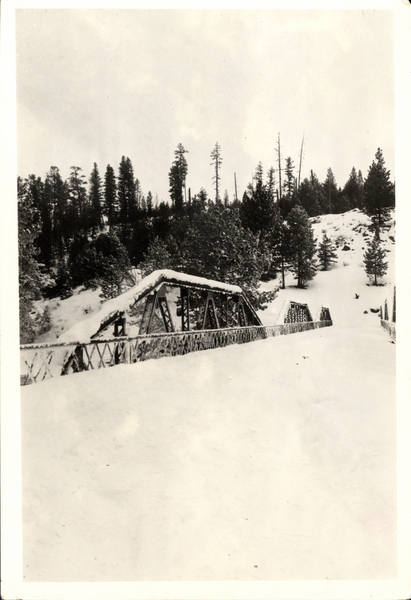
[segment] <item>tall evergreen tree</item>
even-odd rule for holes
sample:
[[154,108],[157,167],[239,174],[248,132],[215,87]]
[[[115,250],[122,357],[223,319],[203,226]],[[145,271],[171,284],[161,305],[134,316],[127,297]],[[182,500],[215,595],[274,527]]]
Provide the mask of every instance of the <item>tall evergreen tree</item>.
[[133,165],[129,157],[122,156],[119,168],[118,185],[117,183],[119,207],[119,219],[120,223],[127,224],[133,223],[137,218],[137,204],[135,184]]
[[88,227],[90,211],[89,210],[89,205],[87,196],[86,179],[82,172],[82,168],[72,165],[69,180],[69,190],[72,221],[76,232],[87,229]]
[[169,191],[173,206],[176,212],[178,213],[182,212],[184,204],[184,195],[186,184],[186,179],[188,171],[188,167],[186,159],[184,155],[188,152],[181,143],[177,145],[177,149],[174,153],[175,159],[169,171],[169,182],[170,186]]
[[270,195],[273,199],[274,201],[275,191],[276,182],[275,175],[275,171],[274,167],[271,166],[267,173],[267,190]]
[[335,177],[331,168],[328,168],[326,178],[323,184],[323,188],[324,192],[322,209],[324,214],[330,213],[334,213],[337,204],[338,194],[338,190]]
[[155,236],[149,246],[143,262],[139,264],[143,278],[152,272],[159,269],[168,269],[173,267],[173,260],[165,242],[157,236]]
[[49,268],[52,262],[52,207],[47,196],[44,194],[44,182],[42,182],[41,178],[32,174],[28,177],[27,182],[33,202],[35,208],[39,211],[40,217],[41,227],[36,238],[35,243],[39,250],[38,261]]
[[362,211],[364,207],[364,179],[361,170],[358,170],[357,180],[358,180],[359,191],[360,197],[358,209],[359,207]]
[[356,171],[355,167],[352,167],[349,177],[342,191],[342,193],[348,197],[351,209],[356,208],[362,209],[362,190],[360,184],[358,175]]
[[191,211],[193,214],[196,213],[198,214],[206,210],[207,205],[208,201],[208,196],[206,190],[202,187],[199,192],[193,196],[192,202],[192,206]]
[[319,196],[318,191],[307,177],[301,183],[298,190],[297,195],[297,199],[299,204],[305,209],[307,213],[310,217],[315,216],[321,214],[321,210],[319,202]]
[[283,194],[288,201],[291,202],[295,191],[294,164],[291,157],[287,157],[286,160],[285,175],[285,179],[283,185]]
[[364,204],[366,213],[370,216],[377,225],[381,227],[389,217],[390,209],[394,207],[395,203],[395,198],[394,185],[390,180],[390,172],[385,166],[385,161],[381,149],[378,148],[373,161],[369,169],[367,177],[364,183]]
[[256,189],[260,189],[264,186],[263,177],[264,174],[263,167],[261,160],[257,165],[255,171],[252,184],[252,188]]
[[263,168],[261,162],[257,166],[253,180],[249,185],[246,192],[244,193],[240,209],[241,222],[244,227],[248,228],[254,233],[260,232],[267,233],[273,226],[278,212],[274,200],[267,187],[263,182]]
[[290,229],[287,223],[281,219],[278,226],[277,231],[273,230],[272,235],[272,244],[274,263],[277,269],[281,274],[281,285],[282,289],[285,289],[285,274],[292,257],[292,251],[290,235]]
[[104,208],[103,210],[104,214],[107,218],[107,222],[110,230],[117,221],[118,208],[117,191],[116,178],[114,170],[112,166],[109,163],[106,168],[104,183]]
[[318,252],[318,257],[319,263],[324,271],[327,271],[332,264],[337,262],[337,258],[336,249],[331,240],[327,235],[325,231],[323,231],[323,238],[319,245]]
[[309,179],[313,196],[315,196],[315,203],[319,208],[319,214],[323,213],[328,212],[328,207],[326,195],[325,195],[323,186],[319,180],[318,176],[311,170]]
[[18,198],[18,236],[19,258],[19,302],[20,324],[20,343],[30,343],[34,340],[35,334],[34,323],[31,313],[33,309],[33,301],[40,298],[41,276],[39,265],[36,259],[38,252],[34,242],[41,229],[40,213],[34,205],[33,199],[27,182],[18,178],[17,186]]
[[289,228],[291,257],[290,264],[290,270],[294,273],[297,280],[297,287],[302,288],[306,286],[307,282],[314,278],[316,271],[316,261],[315,257],[316,251],[316,240],[314,239],[313,232],[307,213],[302,207],[296,206],[290,212],[287,218]]
[[139,210],[142,208],[141,203],[143,194],[141,184],[138,178],[135,181],[135,189],[136,197],[137,209]]
[[151,191],[149,191],[147,195],[146,202],[147,213],[148,217],[150,217],[152,216],[153,206],[153,199]]
[[382,248],[382,243],[379,236],[379,232],[377,227],[374,237],[367,245],[367,249],[364,254],[364,262],[365,270],[370,279],[373,280],[373,285],[378,285],[378,278],[382,277],[386,274],[388,267],[388,262],[384,260],[387,252],[386,250]]
[[[52,166],[46,176],[44,188],[44,202],[50,212],[51,218],[51,263],[62,259],[67,251],[68,243],[79,225],[78,221],[73,213],[71,203],[69,204],[70,189],[63,180],[57,167]],[[47,267],[51,265],[46,263]]]
[[296,199],[295,178],[293,173],[294,165],[291,157],[287,157],[285,170],[281,194],[280,192],[279,207],[282,215],[285,220],[290,211],[295,205]]
[[97,164],[95,162],[90,176],[89,195],[90,216],[89,221],[89,225],[92,229],[93,236],[97,235],[98,231],[101,231],[103,227],[102,200],[102,183]]
[[264,254],[265,250],[259,243],[259,236],[254,235],[251,231],[242,227],[238,210],[230,207],[226,209],[220,205],[212,204],[205,213],[194,215],[181,245],[181,266],[184,272],[228,283],[240,285],[244,289],[254,306],[260,308],[266,302],[274,298],[274,294],[259,293],[260,278],[266,267],[267,258]]
[[210,156],[212,160],[210,164],[214,166],[215,173],[213,177],[215,188],[215,200],[216,204],[222,203],[221,201],[219,190],[219,182],[221,178],[219,172],[220,174],[220,168],[222,163],[221,152],[221,147],[217,141],[212,151]]

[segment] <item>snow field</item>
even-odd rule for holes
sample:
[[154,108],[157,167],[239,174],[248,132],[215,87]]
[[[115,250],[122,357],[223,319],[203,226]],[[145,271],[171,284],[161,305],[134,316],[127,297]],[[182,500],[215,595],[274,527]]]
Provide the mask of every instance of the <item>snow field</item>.
[[60,378],[22,389],[23,438],[24,570],[26,580],[71,581],[337,579],[381,579],[395,576],[395,417],[394,346],[380,326],[358,334],[336,327],[220,349]]

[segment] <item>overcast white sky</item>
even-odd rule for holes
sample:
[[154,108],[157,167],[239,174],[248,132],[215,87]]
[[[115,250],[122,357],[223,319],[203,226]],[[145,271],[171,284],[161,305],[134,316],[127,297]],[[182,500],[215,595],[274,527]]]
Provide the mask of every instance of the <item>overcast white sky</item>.
[[16,11],[18,155],[18,174],[25,178],[31,172],[43,178],[51,165],[58,166],[65,179],[72,165],[80,166],[88,178],[96,161],[102,177],[108,163],[117,171],[122,155],[129,156],[144,192],[158,193],[159,200],[168,200],[168,174],[178,142],[187,148],[188,173],[187,184],[195,194],[202,186],[213,196],[211,150],[218,140],[222,152],[221,190],[227,189],[233,199],[235,171],[241,196],[258,162],[262,161],[265,173],[271,165],[277,167],[277,136],[280,131],[282,156],[292,156],[297,169],[303,132],[305,136],[302,178],[313,169],[323,181],[328,167],[332,168],[339,186],[344,186],[353,165],[365,176],[379,146],[394,178],[394,14],[386,10],[158,10],[22,9]]

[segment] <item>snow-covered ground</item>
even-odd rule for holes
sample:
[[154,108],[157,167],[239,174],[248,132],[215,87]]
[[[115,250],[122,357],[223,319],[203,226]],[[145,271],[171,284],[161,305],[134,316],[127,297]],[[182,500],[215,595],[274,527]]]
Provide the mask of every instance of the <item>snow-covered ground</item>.
[[57,581],[295,579],[389,579],[396,574],[396,462],[395,347],[377,322],[360,329],[340,326],[237,346],[55,379],[22,389],[23,440],[24,572],[26,580]]
[[273,324],[287,298],[307,303],[314,314],[319,303],[330,308],[334,327],[224,348],[53,379],[21,389],[23,492],[23,552],[25,581],[159,581],[395,579],[397,566],[395,346],[370,309],[378,307],[390,293],[394,280],[394,243],[388,239],[390,269],[381,287],[370,286],[361,263],[365,238],[359,230],[367,218],[355,210],[343,215],[325,215],[314,226],[319,240],[323,229],[345,236],[350,250],[339,249],[339,263],[330,272],[319,272],[306,291],[287,287],[261,316],[266,324]]

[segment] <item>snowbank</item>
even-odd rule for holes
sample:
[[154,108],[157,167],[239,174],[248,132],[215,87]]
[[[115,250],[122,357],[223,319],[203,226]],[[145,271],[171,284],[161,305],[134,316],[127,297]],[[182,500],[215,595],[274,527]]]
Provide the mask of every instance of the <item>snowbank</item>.
[[388,579],[396,577],[396,450],[395,347],[378,322],[365,324],[361,330],[338,326],[236,346],[74,375],[22,388],[24,581],[190,581],[304,579]]

